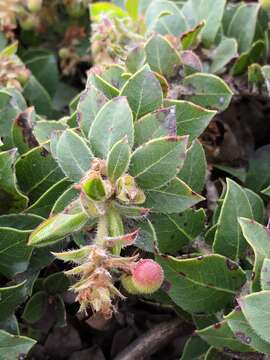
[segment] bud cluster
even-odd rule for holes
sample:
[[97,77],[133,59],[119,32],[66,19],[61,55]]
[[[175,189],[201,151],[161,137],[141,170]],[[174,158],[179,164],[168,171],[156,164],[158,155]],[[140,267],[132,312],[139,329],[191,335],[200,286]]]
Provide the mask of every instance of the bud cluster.
[[[143,192],[137,185],[134,178],[126,173],[114,181],[110,180],[107,176],[107,161],[95,158],[92,162],[91,169],[76,186],[80,191],[79,201],[84,213],[90,218],[96,218],[98,223],[95,243],[77,250],[54,254],[56,257],[64,261],[71,261],[77,265],[65,273],[78,279],[70,289],[76,293],[76,299],[80,302],[80,311],[85,311],[89,308],[107,318],[112,316],[114,309],[114,301],[115,297],[125,298],[115,286],[115,281],[121,280],[123,287],[131,294],[147,294],[155,292],[161,285],[163,281],[163,271],[159,264],[149,259],[138,260],[138,256],[128,257],[122,257],[120,253],[122,248],[134,244],[139,233],[138,229],[125,235],[122,218],[114,204],[118,202],[119,204],[123,203],[125,206],[142,204],[145,200],[145,196]],[[71,214],[71,209],[66,208],[66,214]]]
[[139,35],[141,32],[140,26],[141,26],[140,22],[134,23],[131,18],[118,19],[117,17],[109,17],[104,15],[104,16],[92,24],[92,28],[91,47],[93,59],[95,64],[107,66],[105,65],[114,64],[119,59],[125,59],[127,54],[128,48],[132,41],[135,36],[138,44],[143,38]]
[[3,87],[14,87],[20,90],[22,85],[26,82],[30,75],[30,72],[25,66],[17,57],[13,56],[1,56],[0,54],[0,86]]
[[87,173],[76,187],[81,190],[80,199],[82,207],[90,217],[98,217],[104,215],[108,208],[108,200],[115,200],[128,205],[132,204],[137,205],[144,203],[145,199],[144,193],[137,185],[134,178],[126,173],[114,182],[113,182],[107,177],[106,164],[105,160],[93,159],[91,170]]

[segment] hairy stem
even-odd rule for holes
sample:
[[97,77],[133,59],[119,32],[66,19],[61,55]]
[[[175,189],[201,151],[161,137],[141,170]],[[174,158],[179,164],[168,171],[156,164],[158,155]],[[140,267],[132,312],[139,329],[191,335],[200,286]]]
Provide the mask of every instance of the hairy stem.
[[[117,237],[124,234],[124,228],[122,218],[118,211],[115,208],[111,207],[110,207],[108,211],[108,217],[109,227],[108,225],[109,232],[109,236],[113,237]],[[113,248],[113,250],[112,251],[114,255],[120,255],[121,250],[121,246],[117,245]]]
[[97,232],[96,236],[95,241],[96,244],[102,247],[105,247],[105,239],[108,235],[108,220],[107,215],[103,215],[99,217],[99,218],[97,226]]

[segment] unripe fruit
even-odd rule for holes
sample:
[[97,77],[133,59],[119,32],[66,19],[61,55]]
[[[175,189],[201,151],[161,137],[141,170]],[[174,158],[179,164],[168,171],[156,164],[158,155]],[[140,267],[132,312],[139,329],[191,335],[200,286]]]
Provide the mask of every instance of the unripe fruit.
[[270,0],[259,0],[260,6],[266,11],[270,12]]
[[35,13],[41,10],[42,6],[42,4],[43,0],[27,0],[27,6],[30,11],[34,13]]
[[133,284],[139,293],[149,294],[153,293],[159,289],[162,284],[164,280],[164,274],[163,270],[160,265],[156,262],[150,259],[142,259],[133,266],[132,271],[132,278]]
[[140,293],[136,288],[133,283],[132,276],[124,274],[124,275],[121,276],[121,281],[122,285],[124,288],[129,294],[136,295]]

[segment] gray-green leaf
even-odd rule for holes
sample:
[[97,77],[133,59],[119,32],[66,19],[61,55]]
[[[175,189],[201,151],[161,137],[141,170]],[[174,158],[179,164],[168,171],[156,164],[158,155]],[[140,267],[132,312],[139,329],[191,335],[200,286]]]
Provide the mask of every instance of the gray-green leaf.
[[153,111],[157,109],[162,105],[163,99],[163,94],[161,86],[158,80],[150,69],[149,65],[145,65],[145,66],[133,75],[128,80],[121,91],[120,95],[127,96],[128,101],[134,115],[134,120],[136,120],[144,115]]
[[174,136],[170,137],[165,137],[152,140],[136,149],[131,158],[129,173],[134,176],[139,185],[144,189],[151,189],[160,187],[170,181],[180,170],[184,163],[188,137],[186,136],[183,137]]

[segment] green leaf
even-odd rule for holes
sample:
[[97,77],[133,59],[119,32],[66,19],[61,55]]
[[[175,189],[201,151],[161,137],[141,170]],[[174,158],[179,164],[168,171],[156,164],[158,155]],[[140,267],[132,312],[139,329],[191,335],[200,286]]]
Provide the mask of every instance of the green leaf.
[[77,107],[77,121],[85,136],[88,137],[90,127],[94,120],[98,112],[102,107],[106,103],[107,99],[103,93],[92,85],[91,85],[81,93],[79,101]]
[[214,254],[191,259],[179,259],[168,256],[158,257],[157,260],[163,268],[165,275],[165,280],[167,284],[167,293],[174,302],[184,310],[190,312],[200,312],[213,313],[223,308],[227,305],[232,302],[238,291],[246,281],[245,274],[237,264],[222,256]]
[[155,253],[157,248],[157,236],[153,225],[149,219],[145,221],[138,222],[137,220],[134,224],[134,226],[139,227],[139,232],[135,243],[136,247],[145,251]]
[[58,165],[46,149],[40,146],[33,149],[26,153],[16,162],[15,167],[17,178],[20,188],[29,198],[32,204],[33,203],[38,200],[40,196],[41,196],[53,185],[64,177],[62,172]]
[[190,50],[186,50],[181,52],[181,58],[183,65],[183,74],[184,76],[188,76],[195,73],[204,71],[203,70],[203,65],[199,57],[194,52]]
[[206,353],[209,348],[209,345],[203,340],[198,336],[191,336],[186,342],[183,351],[182,355],[180,359],[181,360],[198,360]]
[[90,7],[90,15],[92,19],[96,21],[99,20],[102,15],[106,14],[110,16],[121,17],[119,18],[127,16],[127,13],[122,9],[114,4],[107,2],[97,2],[99,3],[91,4]]
[[145,14],[145,20],[147,27],[148,33],[153,32],[157,32],[162,35],[171,34],[175,36],[175,37],[179,37],[182,33],[186,31],[188,27],[186,20],[180,9],[171,1],[161,0],[157,0],[151,2]]
[[235,39],[231,38],[223,38],[217,47],[212,51],[211,55],[212,63],[210,67],[210,72],[213,73],[217,73],[223,70],[224,70],[225,66],[227,65],[234,59],[238,56],[238,45]]
[[261,286],[262,290],[270,290],[270,260],[269,258],[265,258],[262,265],[260,278]]
[[10,360],[19,359],[19,357],[23,355],[28,353],[33,346],[35,345],[36,341],[30,338],[22,336],[14,335],[12,335],[2,330],[0,330],[0,360]]
[[250,326],[247,321],[241,310],[236,309],[226,316],[225,317],[229,326],[237,339],[243,343],[248,345],[252,348],[261,353],[265,353],[266,354],[270,353],[270,344],[260,338]]
[[200,22],[200,23],[190,30],[189,30],[182,34],[181,39],[182,50],[186,50],[194,46],[196,46],[197,42],[199,42],[199,36],[202,30],[205,26],[205,21]]
[[120,140],[116,143],[114,145],[111,149],[108,155],[107,164],[107,172],[108,176],[113,183],[119,178],[127,171],[129,164],[131,155],[131,151],[130,146],[129,146],[127,137],[124,137],[124,138]]
[[184,86],[191,90],[190,100],[195,103],[202,106],[220,110],[225,110],[229,106],[233,93],[227,84],[223,80],[216,76],[210,74],[196,73],[185,78],[183,82]]
[[45,291],[39,291],[33,295],[27,303],[25,307],[23,312],[22,317],[27,323],[32,324],[36,323],[38,321],[42,318],[45,313],[46,309],[46,305],[47,305],[49,300],[48,297],[48,293],[47,295]]
[[[25,301],[27,296],[27,292],[26,281],[22,282],[22,283],[7,287],[4,287],[0,288],[0,299],[1,297],[0,306],[0,319],[1,321],[12,315],[18,306]],[[2,360],[6,360],[5,358]],[[1,350],[1,345],[0,348]]]
[[239,298],[238,302],[245,317],[248,323],[258,336],[262,339],[268,343],[270,343],[270,315],[269,311],[270,305],[270,291],[260,291],[262,292],[253,293],[246,296]]
[[148,214],[150,210],[146,208],[137,206],[123,205],[118,202],[114,202],[113,205],[121,215],[127,218],[136,219],[138,219],[145,218]]
[[246,179],[246,172],[247,174],[246,168],[242,167],[240,167],[238,168],[225,165],[219,165],[215,164],[214,167],[226,173],[239,180],[243,183],[245,183]]
[[152,212],[164,213],[167,214],[176,213],[180,213],[195,205],[200,202],[204,200],[204,198],[198,194],[192,191],[192,189],[188,186],[181,180],[176,178],[170,182],[163,187],[151,190],[146,193],[147,197],[144,206],[151,209]]
[[176,132],[176,124],[175,107],[173,106],[169,108],[160,109],[152,113],[146,115],[139,119],[135,124],[135,145],[141,145],[145,143],[150,140],[161,137],[166,136],[173,136],[177,135]]
[[50,96],[46,90],[38,81],[33,75],[31,75],[26,84],[23,90],[23,94],[30,104],[35,107],[37,113],[48,116],[52,116],[52,100]]
[[54,308],[56,321],[55,326],[58,327],[63,327],[67,326],[66,317],[67,317],[66,314],[65,304],[62,297],[60,295],[56,295],[55,297],[55,301]]
[[139,19],[138,18],[139,12],[139,5],[140,1],[138,0],[126,0],[125,5],[126,8],[130,16],[135,20]]
[[134,130],[132,113],[126,98],[122,96],[113,99],[105,104],[98,113],[90,129],[89,138],[91,148],[96,156],[105,159],[107,158],[109,152],[115,143],[127,136],[130,147],[133,147],[134,137]]
[[176,110],[176,115],[177,135],[190,135],[189,139],[192,140],[199,136],[204,131],[216,114],[216,111],[208,110],[201,107],[192,103],[187,101],[177,100],[170,100],[166,101],[166,106],[175,106]]
[[204,224],[206,215],[203,209],[197,210],[190,209],[178,214],[172,214],[168,215],[154,214],[151,215],[150,219],[155,229],[157,235],[158,247],[162,253],[177,254],[184,246],[189,244],[198,236],[204,231]]
[[17,212],[26,207],[28,202],[28,198],[19,191],[17,187],[17,181],[16,176],[14,170],[14,165],[16,157],[16,151],[17,150],[13,149],[5,152],[0,152],[0,214],[12,212]]
[[13,314],[10,315],[10,316],[1,321],[0,322],[0,328],[5,331],[9,332],[11,334],[15,335],[19,335],[19,327],[17,319],[15,315]]
[[205,45],[209,47],[213,44],[216,38],[218,31],[220,27],[226,2],[226,0],[188,0],[184,5],[182,9],[184,15],[187,19],[190,25],[193,26],[202,21],[203,19],[205,22],[205,26],[201,33],[202,39]]
[[125,64],[126,64],[127,68],[131,73],[135,73],[144,65],[146,58],[145,50],[143,46],[142,48],[142,45],[137,45],[132,49],[131,49],[127,56]]
[[60,167],[66,176],[70,178],[72,181],[76,182],[80,181],[80,180],[91,167],[91,163],[93,158],[93,155],[86,143],[75,131],[68,129],[63,132],[60,137],[57,143],[56,151],[57,161]]
[[37,226],[41,223],[40,222],[44,220],[42,217],[33,214],[29,214],[21,213],[20,214],[16,214],[4,215],[0,216],[0,227],[8,227],[19,230],[32,230]]
[[262,225],[258,223],[253,220],[244,218],[243,217],[239,219],[239,223],[241,227],[244,236],[246,240],[252,248],[254,252],[255,258],[253,270],[254,275],[253,276],[252,285],[253,291],[258,291],[261,289],[260,282],[260,276],[264,259],[270,257],[270,230]]
[[231,20],[230,24],[228,28],[227,35],[234,38],[238,41],[240,53],[246,52],[250,47],[253,41],[255,34],[256,25],[259,7],[259,4],[254,3],[252,4],[245,4],[243,3],[236,11],[233,16]]
[[[253,219],[257,219],[257,215],[254,211],[254,207],[250,200],[247,192],[240,186],[231,179],[227,179],[227,191],[222,206],[218,221],[218,224],[213,247],[214,252],[216,252],[236,260],[244,256],[247,243],[241,232],[240,226],[238,222],[238,217],[245,217]],[[255,201],[261,203],[261,199],[257,196]]]
[[165,137],[152,140],[136,149],[131,158],[129,173],[134,176],[139,185],[144,189],[151,189],[160,187],[170,181],[180,170],[184,162],[188,137],[179,137],[174,136],[170,137]]
[[38,143],[46,148],[46,150],[50,151],[50,147],[49,144],[45,144],[51,139],[51,136],[54,131],[60,130],[64,130],[68,127],[66,125],[59,121],[49,120],[51,121],[41,120],[35,124],[33,131],[33,133]]
[[26,212],[42,216],[43,218],[48,217],[53,206],[55,202],[55,199],[62,195],[65,190],[70,187],[71,183],[67,178],[65,178],[59,181],[50,188],[34,203],[26,210]]
[[223,321],[212,325],[204,329],[198,330],[196,332],[204,341],[218,349],[222,350],[225,347],[233,351],[246,352],[252,352],[252,348],[247,345],[240,342],[228,325],[227,321]]
[[88,78],[86,86],[86,88],[88,88],[92,85],[93,86],[97,89],[103,93],[106,98],[111,99],[118,96],[119,94],[119,90],[108,82],[98,75],[94,74],[91,74]]
[[232,76],[237,76],[241,75],[247,71],[249,65],[253,63],[258,61],[263,54],[265,50],[265,45],[264,41],[261,40],[255,41],[247,51],[242,53],[235,63],[230,72],[234,75]]
[[121,89],[125,83],[127,78],[128,74],[126,74],[126,69],[123,67],[117,64],[111,64],[102,74],[102,78],[117,89]]
[[254,191],[259,192],[263,189],[270,184],[270,148],[269,144],[259,148],[252,156],[249,161],[249,168],[247,174],[246,182],[246,186]]
[[128,101],[131,108],[134,116],[134,120],[136,120],[144,115],[153,111],[157,109],[162,105],[163,99],[163,94],[161,86],[158,80],[150,69],[149,65],[145,65],[145,66],[133,75],[131,76],[122,89],[120,95],[127,96]]
[[55,243],[59,241],[67,236],[72,233],[80,230],[86,223],[88,219],[88,215],[84,211],[80,211],[73,214],[69,214],[61,213],[55,215],[51,217],[39,225],[32,233],[29,238],[28,245],[39,247],[47,246]]
[[32,49],[31,57],[24,62],[28,69],[30,69],[32,73],[40,84],[44,87],[50,96],[53,96],[55,93],[59,79],[59,73],[58,69],[57,60],[54,54],[47,51],[42,54],[38,53],[34,54]]
[[158,34],[151,37],[147,42],[145,46],[146,60],[152,70],[168,78],[174,77],[178,73],[181,62],[180,57],[176,50],[172,46],[170,42],[165,38]]
[[18,42],[16,41],[14,42],[8,46],[3,49],[0,53],[0,57],[12,57],[10,56],[15,55],[18,49]]
[[183,166],[177,176],[189,186],[194,191],[200,193],[203,189],[205,184],[207,173],[207,165],[205,153],[203,147],[199,141],[195,140],[187,151],[187,156]]
[[4,145],[2,149],[4,150],[8,150],[12,147],[14,147],[12,133],[12,127],[15,120],[20,113],[26,109],[26,105],[25,101],[23,97],[19,91],[15,89],[0,89],[0,129],[1,139]]
[[80,193],[78,189],[75,189],[73,186],[64,191],[55,202],[51,211],[51,214],[56,214],[63,211],[71,202],[77,198],[78,198],[79,194]]
[[59,273],[55,273],[47,277],[43,282],[44,289],[50,294],[54,295],[57,294],[62,293],[68,290],[70,284],[69,279],[65,276],[63,272],[57,272]]
[[265,195],[270,196],[270,186],[267,187],[267,188],[261,191],[261,193]]
[[23,231],[15,229],[8,227],[0,227],[0,236],[1,240],[0,245],[0,273],[6,277],[11,278],[15,275],[24,271],[27,269],[32,252],[31,248],[26,246],[27,239],[29,235],[29,231]]

